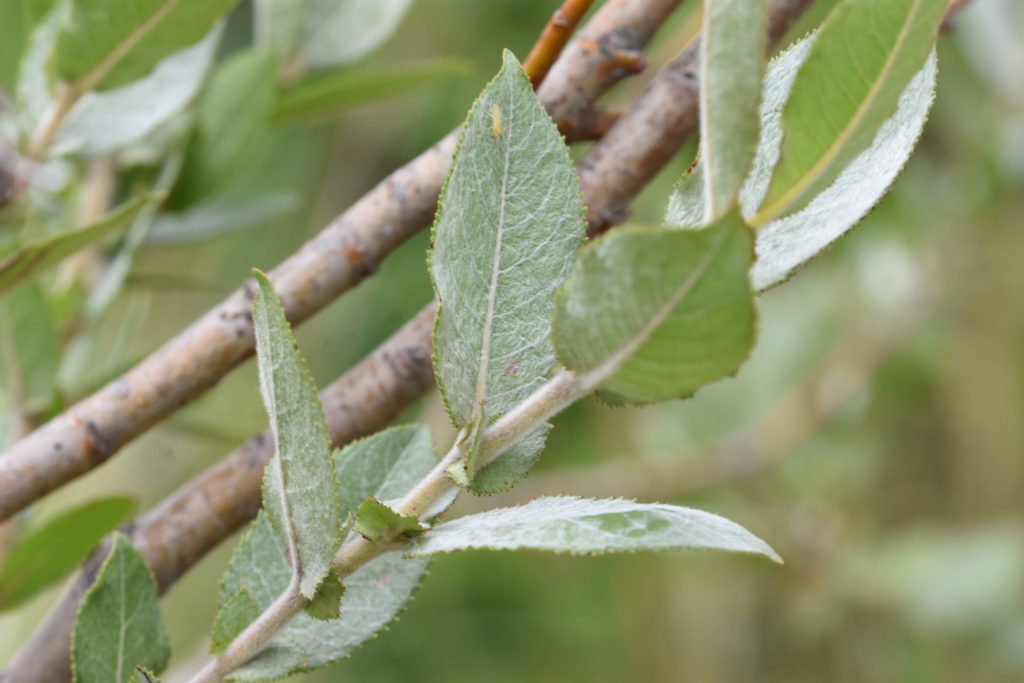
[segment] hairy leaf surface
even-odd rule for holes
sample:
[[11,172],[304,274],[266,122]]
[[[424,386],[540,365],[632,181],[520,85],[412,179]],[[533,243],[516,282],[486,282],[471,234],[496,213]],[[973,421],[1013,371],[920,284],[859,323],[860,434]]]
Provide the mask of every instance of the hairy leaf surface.
[[[319,620],[305,613],[299,614],[284,628],[277,633],[264,650],[230,675],[229,680],[263,680],[277,678],[293,673],[315,669],[347,657],[359,646],[390,622],[411,596],[427,567],[427,559],[408,560],[396,552],[379,556],[344,580],[345,589],[339,618],[328,621]],[[262,612],[287,588],[291,572],[284,544],[261,512],[237,548],[221,583],[220,600],[223,605],[241,588],[248,587]]]
[[160,617],[155,580],[139,551],[120,533],[115,533],[111,550],[92,585],[83,598],[75,622],[71,643],[73,676],[76,683],[126,683],[134,675],[137,665],[158,672],[165,666],[170,654],[167,636]]
[[694,232],[642,226],[616,230],[584,249],[570,281],[555,300],[554,341],[561,361],[567,368],[596,377],[601,396],[612,403],[644,403],[686,397],[706,384],[734,373],[752,348],[755,332],[755,313],[747,277],[752,258],[752,235],[734,211],[711,227]]
[[7,553],[0,570],[0,610],[10,609],[24,602],[73,571],[105,535],[130,516],[135,508],[134,502],[125,498],[108,498],[90,502],[63,513],[49,521],[41,527],[17,538]]
[[147,74],[164,58],[200,40],[238,1],[232,0],[72,0],[69,19],[63,24],[56,43],[56,68],[63,80],[83,86],[85,90],[111,88],[126,84]]
[[567,496],[538,498],[519,507],[501,508],[464,517],[438,525],[414,541],[406,551],[414,557],[474,549],[508,550],[531,549],[573,554],[598,554],[644,550],[713,549],[759,554],[781,563],[779,556],[764,542],[740,526],[719,516],[693,509],[663,504],[644,504],[622,499],[585,499]]
[[389,429],[351,443],[335,453],[336,471],[340,485],[341,517],[355,514],[360,504],[369,497],[387,502],[402,497],[431,470],[436,462],[428,430],[424,425],[408,425]]
[[[469,114],[435,221],[431,268],[440,303],[435,330],[435,373],[454,425],[474,432],[525,398],[545,380],[555,360],[550,334],[551,297],[569,273],[574,252],[583,236],[583,206],[576,176],[567,150],[558,131],[536,99],[525,73],[511,53],[506,51],[502,70],[480,95]],[[467,480],[474,473],[470,462]]]
[[[757,255],[750,279],[755,291],[762,291],[782,281],[795,269],[808,261],[857,223],[883,196],[907,161],[923,129],[935,91],[936,61],[933,54],[903,92],[896,113],[883,124],[871,145],[847,166],[833,184],[815,196],[805,208],[791,215],[769,222],[757,231],[755,250]],[[770,63],[765,76],[764,97],[761,108],[761,135],[753,167],[739,195],[744,217],[752,216],[763,199],[779,156],[782,139],[782,112],[797,74],[818,35],[813,34],[786,50]],[[684,177],[670,198],[665,217],[666,224],[681,227],[692,227],[698,224],[705,209],[698,181],[693,180],[702,171],[699,165],[692,176]]]
[[[751,272],[751,281],[756,291],[761,291],[781,282],[800,266],[809,261],[860,221],[883,197],[909,159],[924,128],[935,92],[937,71],[937,62],[934,52],[902,94],[896,113],[883,124],[871,145],[851,162],[831,185],[814,197],[806,207],[795,213],[767,223],[758,230],[756,242],[756,260]],[[756,191],[757,176],[753,176],[747,186]]]
[[901,94],[921,68],[934,45],[936,32],[946,10],[948,0],[847,0],[831,11],[794,82],[782,116],[784,134],[780,156],[762,205],[750,221],[755,228],[805,207],[812,198],[830,185],[850,162],[871,144],[883,124],[897,109]]
[[282,308],[271,284],[265,275],[257,271],[256,278],[259,288],[253,303],[253,311],[260,386],[276,448],[276,454],[265,470],[263,486],[263,502],[270,518],[284,535],[295,559],[302,595],[310,599],[328,571],[339,540],[339,499],[330,439],[315,385],[299,352]]

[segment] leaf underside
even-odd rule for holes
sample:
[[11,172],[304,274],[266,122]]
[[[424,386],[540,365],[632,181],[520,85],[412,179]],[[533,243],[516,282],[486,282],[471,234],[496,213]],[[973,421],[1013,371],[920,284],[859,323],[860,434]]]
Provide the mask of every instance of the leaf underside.
[[468,516],[440,524],[412,542],[407,551],[410,556],[423,556],[473,549],[506,550],[532,549],[579,555],[586,555],[647,550],[713,549],[759,554],[781,563],[779,556],[765,543],[739,525],[716,515],[678,506],[659,504],[644,504],[622,499],[586,499],[568,496],[538,498],[519,507],[501,508]]
[[[469,113],[435,221],[431,269],[440,304],[435,327],[434,366],[437,380],[453,423],[471,437],[546,381],[555,360],[550,334],[551,297],[565,279],[584,232],[582,199],[568,151],[557,129],[535,97],[530,82],[512,53],[505,51],[502,70],[482,92]],[[466,446],[470,457],[465,480],[473,479],[472,446]]]
[[835,181],[845,167],[871,144],[883,124],[896,112],[902,93],[924,64],[934,46],[937,29],[945,14],[948,0],[846,0],[830,13],[796,78],[782,114],[783,139],[780,155],[764,200],[756,214],[749,219],[756,228],[776,218],[790,214],[806,206],[810,200]]
[[339,497],[329,433],[314,383],[299,352],[280,303],[267,277],[257,271],[258,290],[253,302],[253,312],[260,386],[276,448],[276,454],[264,471],[263,502],[269,517],[294,551],[302,596],[312,598],[320,582],[330,569],[334,553],[339,543]]

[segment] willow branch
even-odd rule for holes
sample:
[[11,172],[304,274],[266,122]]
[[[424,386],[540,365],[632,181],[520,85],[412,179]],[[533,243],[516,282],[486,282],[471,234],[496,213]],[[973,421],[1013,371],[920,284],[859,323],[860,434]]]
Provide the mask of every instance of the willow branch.
[[[254,516],[259,507],[261,472],[272,453],[269,435],[260,435],[184,486],[126,530],[128,535],[139,548],[155,574],[162,592],[207,552]],[[321,394],[332,437],[337,445],[385,426],[430,385],[430,332],[434,308],[430,306],[358,366]],[[14,659],[0,679],[4,683],[66,680],[68,646],[71,626],[78,602],[93,578],[105,554],[102,548],[94,555],[55,608]],[[651,90],[677,91],[676,75],[666,67],[653,81],[644,95],[627,113],[638,117],[637,108],[646,108],[646,119],[672,121],[671,110],[675,105],[668,96],[649,96]],[[633,145],[643,149],[665,145],[675,145],[660,163],[652,162],[637,170],[637,176],[653,177],[687,137],[667,133],[665,140],[657,125],[649,125],[639,129]],[[773,40],[783,33],[809,3],[804,1],[797,10],[789,0],[773,0],[770,5]],[[588,206],[600,203],[602,194],[615,190],[590,177],[599,164],[588,163],[589,157],[578,167]],[[564,59],[579,59],[581,52],[573,49],[574,41],[548,77],[555,75]],[[684,127],[690,134],[697,129],[697,106],[688,110],[694,118]],[[422,384],[399,379],[407,377],[421,378]],[[370,371],[369,365],[385,368],[386,372]],[[618,7],[614,2],[606,4],[601,10]],[[637,183],[635,193],[645,183]],[[602,17],[600,11],[591,22]]]
[[[131,370],[0,453],[0,521],[39,498],[106,461],[122,447],[185,404],[199,397],[253,352],[253,333],[250,312],[252,285],[248,283]],[[301,323],[372,272],[386,255],[431,221],[457,140],[456,131],[392,174],[331,223],[324,230],[270,273],[291,324]],[[608,0],[551,71],[537,93],[557,122],[568,123],[592,106],[598,95],[629,73],[616,69],[618,49],[638,51],[681,0]],[[614,50],[586,47],[592,45],[617,46]]]
[[530,75],[530,79],[535,89],[540,85],[564,48],[576,27],[594,0],[565,0],[554,13],[523,63],[524,70]]

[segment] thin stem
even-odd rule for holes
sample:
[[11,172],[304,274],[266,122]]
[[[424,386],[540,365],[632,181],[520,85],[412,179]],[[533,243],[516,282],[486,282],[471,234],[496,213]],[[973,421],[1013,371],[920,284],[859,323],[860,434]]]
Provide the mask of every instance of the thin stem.
[[535,88],[539,86],[567,43],[577,25],[592,4],[593,0],[565,0],[554,13],[523,63],[523,67]]
[[[481,465],[493,460],[539,424],[588,393],[593,385],[591,379],[562,369],[551,379],[486,430],[481,439]],[[190,683],[205,683],[219,681],[230,672],[250,659],[283,627],[302,610],[306,602],[298,590],[297,572],[287,590],[255,621],[241,633],[221,655],[209,663],[192,679]],[[428,516],[437,504],[457,495],[458,489],[449,477],[447,469],[464,455],[456,443],[450,450],[421,481],[393,507],[401,515]],[[373,543],[360,535],[344,544],[334,558],[334,569],[342,580],[383,553],[395,549],[392,543]]]
[[45,117],[33,136],[28,152],[28,157],[35,162],[42,159],[68,114],[85,92],[74,86],[67,86],[62,91],[47,113]]
[[253,622],[237,637],[219,657],[209,662],[196,676],[191,679],[191,683],[210,683],[220,681],[232,670],[254,656],[273,636],[277,631],[288,623],[305,606],[305,600],[299,591],[299,573],[295,573],[286,591],[280,596]]

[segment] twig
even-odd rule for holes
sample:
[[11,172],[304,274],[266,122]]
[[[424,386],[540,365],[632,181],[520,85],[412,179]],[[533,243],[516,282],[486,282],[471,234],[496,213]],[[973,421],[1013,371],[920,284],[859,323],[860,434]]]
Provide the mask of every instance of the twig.
[[535,89],[539,86],[567,43],[577,25],[592,4],[593,0],[565,0],[554,13],[523,63],[523,68],[529,75]]
[[[268,436],[260,435],[176,492],[129,528],[129,537],[137,545],[155,574],[162,592],[213,547],[254,516],[258,509],[261,470],[272,455]],[[430,380],[430,331],[434,308],[428,307],[411,323],[375,351],[373,355],[321,394],[333,439],[339,444],[383,427],[426,389]],[[67,653],[71,624],[79,600],[89,586],[103,556],[99,550],[51,613],[7,668],[9,679],[0,678],[5,683],[67,680]],[[637,145],[657,145],[657,128],[648,126],[643,133],[656,139],[637,139]],[[591,183],[585,197],[588,204],[598,200],[597,194],[609,189]],[[673,77],[660,75],[652,83],[667,82]],[[660,98],[646,100],[643,107],[665,101]],[[646,170],[652,177],[660,167],[649,166]],[[565,57],[580,58],[570,47]],[[407,381],[410,376],[420,378],[422,385]],[[793,22],[799,13],[787,14]],[[385,406],[378,414],[378,404]]]
[[[49,492],[101,464],[134,438],[215,385],[223,376],[253,353],[252,325],[249,314],[251,289],[243,287],[124,375],[110,383],[0,454],[0,519],[4,519]],[[458,137],[454,132],[383,181],[270,274],[290,321],[297,325],[372,272],[388,253],[429,222]],[[609,0],[594,16],[583,36],[573,42],[542,84],[538,95],[557,121],[566,121],[587,109],[604,90],[628,74],[616,68],[616,53],[586,45],[619,45],[622,49],[639,50],[680,0]]]
[[[480,466],[494,459],[536,426],[588,393],[601,378],[580,375],[563,370],[484,431],[480,444]],[[255,622],[244,629],[223,653],[210,662],[192,679],[190,683],[215,683],[252,657],[284,626],[301,611],[305,603],[294,582]],[[457,491],[447,471],[463,454],[460,446],[456,443],[428,474],[393,507],[398,514],[421,516]],[[339,578],[343,579],[391,547],[385,543],[373,543],[362,537],[356,537],[344,545],[335,556],[334,566]]]
[[[262,433],[178,490],[124,531],[141,551],[163,591],[210,550],[254,516],[259,507],[261,472],[273,453],[269,435]],[[320,394],[333,440],[339,445],[386,426],[431,385],[430,340],[434,308],[430,305],[371,355]],[[91,584],[107,551],[102,547],[96,551],[51,612],[0,675],[2,683],[69,680],[67,652],[71,628],[80,598]],[[559,94],[562,90],[579,93],[579,97],[595,98],[615,81],[606,79],[599,88],[591,77],[606,54],[570,47],[540,88],[565,112],[575,111],[572,96]],[[649,2],[650,10],[635,0],[610,0],[594,15],[587,30],[589,36],[623,32],[635,36],[639,48],[680,0]],[[241,310],[231,320],[235,327],[221,333],[215,330],[225,303],[143,364],[159,371],[149,382],[169,390],[174,381],[173,370],[199,343],[203,324],[210,343],[226,345],[224,337],[235,338],[234,328],[251,335],[251,328]],[[338,220],[344,221],[359,208],[380,204],[386,213],[376,219],[400,226],[404,203],[390,211],[382,187],[400,183],[405,175],[420,172],[415,161],[386,180]],[[102,405],[109,394],[117,405],[116,381],[61,418],[67,421],[90,404]],[[200,356],[192,361],[207,373],[215,365],[224,372],[238,362]],[[119,447],[148,427],[121,424]],[[128,388],[127,380],[146,377],[139,368],[118,381]],[[174,408],[154,409],[154,422]],[[148,390],[142,396],[158,403],[163,398]],[[427,211],[413,203],[410,207],[422,218]],[[122,397],[129,407],[141,398]],[[0,490],[3,490],[3,470],[0,466]],[[623,22],[616,25],[608,16],[616,17]],[[436,195],[430,199],[430,212],[436,202]],[[55,427],[51,438],[62,433]],[[353,216],[348,224],[359,225]]]

